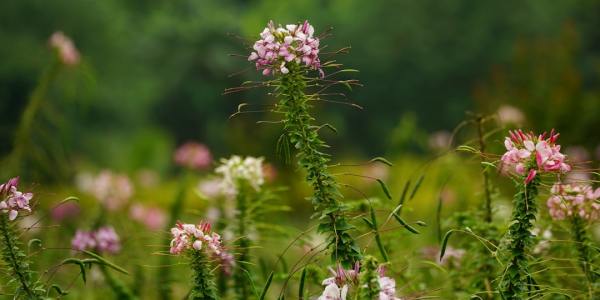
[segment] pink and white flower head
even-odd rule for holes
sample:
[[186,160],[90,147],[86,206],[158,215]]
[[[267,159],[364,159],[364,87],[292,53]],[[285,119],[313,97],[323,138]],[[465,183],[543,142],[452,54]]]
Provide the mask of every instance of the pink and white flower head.
[[136,203],[130,207],[130,217],[135,220],[143,224],[150,230],[154,231],[163,228],[166,222],[166,216],[165,212],[161,209],[157,207],[153,207],[145,206],[139,203]]
[[590,221],[595,221],[599,219],[600,215],[600,203],[597,202],[600,198],[600,187],[594,190],[590,185],[582,184],[566,184],[556,183],[551,190],[551,195],[547,202],[550,216],[555,220],[562,220],[573,217],[578,217]]
[[265,29],[261,32],[259,40],[254,43],[253,50],[248,58],[249,61],[255,61],[257,70],[262,70],[262,75],[276,74],[278,73],[285,74],[289,73],[289,64],[294,63],[300,65],[304,65],[319,72],[322,78],[324,76],[319,58],[319,38],[314,37],[314,28],[306,21],[302,24],[289,24],[284,27],[280,25],[277,28],[271,20]]
[[396,297],[396,283],[394,279],[389,277],[385,277],[385,269],[382,265],[379,268],[379,275],[378,280],[380,291],[379,296],[379,300],[401,300],[401,298]]
[[532,181],[536,175],[544,173],[565,173],[571,170],[571,166],[566,163],[566,156],[560,152],[560,145],[555,143],[559,135],[552,130],[547,138],[545,133],[537,136],[532,133],[524,133],[520,130],[510,132],[510,136],[506,138],[504,144],[507,150],[501,159],[501,171],[506,174],[517,174],[522,176],[526,176],[525,181],[526,184]]
[[92,250],[96,248],[96,242],[95,237],[93,232],[81,230],[77,230],[75,235],[71,241],[71,245],[74,250],[82,251],[87,250]]
[[212,161],[212,156],[210,151],[205,145],[194,142],[186,142],[177,149],[174,154],[174,160],[176,164],[187,168],[197,170],[201,170],[205,169],[211,165]]
[[77,231],[71,242],[72,248],[79,251],[89,250],[93,250],[106,253],[115,254],[121,250],[120,239],[113,227],[109,226],[105,226],[93,231],[76,230]]
[[190,251],[204,251],[219,261],[225,273],[230,272],[234,263],[233,256],[226,252],[222,244],[220,235],[214,232],[211,232],[211,224],[207,222],[202,222],[198,225],[190,224],[185,224],[177,222],[176,226],[171,229],[171,233],[173,236],[170,246],[170,253],[177,255]]
[[335,285],[342,286],[352,284],[358,284],[358,277],[360,269],[360,265],[359,262],[356,262],[353,269],[349,269],[347,270],[343,268],[339,263],[336,269],[329,267],[329,271],[333,276],[325,279],[322,283],[324,285],[337,284]]
[[318,297],[317,300],[345,300],[347,299],[348,289],[348,285],[344,285],[341,287],[334,283],[330,283],[332,284],[327,284],[321,296]]
[[51,47],[56,49],[62,62],[66,65],[75,65],[79,63],[80,59],[80,55],[72,40],[61,31],[58,31],[53,33],[49,39],[49,43]]
[[128,176],[121,174],[116,174],[107,170],[103,170],[97,177],[93,178],[92,183],[89,187],[91,193],[109,210],[113,211],[117,210],[127,203],[129,199],[133,194],[134,188]]
[[238,191],[240,182],[246,183],[251,186],[254,190],[259,191],[265,180],[263,166],[263,158],[247,157],[242,159],[240,156],[235,155],[228,159],[221,159],[221,165],[214,171],[222,176],[221,187],[223,193],[232,196],[236,195]]
[[15,220],[20,212],[24,211],[31,212],[30,201],[33,197],[33,193],[24,193],[17,190],[19,180],[18,176],[10,179],[5,183],[0,185],[0,213],[7,213],[10,221]]

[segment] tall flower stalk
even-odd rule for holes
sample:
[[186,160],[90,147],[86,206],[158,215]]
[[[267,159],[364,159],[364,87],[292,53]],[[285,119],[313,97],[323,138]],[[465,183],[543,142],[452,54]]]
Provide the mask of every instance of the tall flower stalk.
[[42,299],[45,292],[44,286],[36,279],[34,273],[30,268],[31,264],[28,259],[28,257],[21,249],[21,243],[18,238],[19,234],[14,223],[16,218],[20,212],[25,211],[30,212],[29,202],[34,195],[30,193],[23,193],[17,190],[18,182],[18,178],[12,178],[7,182],[0,185],[0,219],[0,254],[7,268],[8,273],[12,278],[9,282],[15,286],[14,296],[15,300],[24,297],[28,299]]
[[509,259],[507,266],[500,279],[499,290],[503,299],[522,299],[535,288],[535,281],[529,272],[528,256],[533,242],[533,237],[531,233],[536,218],[537,208],[536,198],[540,184],[540,174],[547,173],[558,173],[570,171],[570,166],[565,163],[565,157],[560,151],[560,146],[555,143],[559,134],[552,131],[547,139],[545,134],[537,136],[532,133],[524,133],[520,130],[510,133],[510,137],[506,137],[505,144],[507,151],[502,157],[501,171],[508,175],[517,175],[516,185],[517,191],[513,200],[513,207],[512,220],[508,233],[509,245],[507,250]]
[[216,169],[216,173],[222,176],[221,184],[221,188],[224,194],[235,199],[235,233],[237,237],[235,244],[236,250],[236,260],[238,262],[233,271],[234,288],[237,299],[249,299],[251,296],[251,280],[250,272],[244,267],[251,262],[250,248],[252,243],[249,237],[254,221],[251,213],[250,206],[259,202],[258,195],[264,183],[263,164],[263,158],[232,156],[230,159],[221,159],[221,165]]
[[555,183],[551,190],[551,195],[547,202],[550,215],[555,221],[566,220],[570,222],[571,233],[578,255],[579,264],[589,283],[590,298],[595,291],[594,287],[599,275],[594,268],[593,254],[595,250],[588,233],[587,228],[589,224],[600,219],[600,203],[597,202],[600,198],[600,187],[594,190],[590,185],[582,184],[569,184]]
[[[318,96],[306,94],[310,85],[319,85],[319,79],[309,76],[311,70],[317,70],[323,78],[319,56],[319,39],[314,36],[314,28],[306,21],[302,24],[294,24],[276,27],[271,21],[261,34],[261,39],[255,42],[249,61],[255,61],[257,69],[262,70],[264,75],[274,74],[274,79],[269,82],[269,86],[274,86],[278,100],[275,110],[284,116],[282,121],[284,132],[278,143],[278,148],[287,153],[291,146],[296,150],[299,166],[307,172],[306,180],[310,183],[313,189],[313,195],[310,199],[316,212],[315,216],[320,220],[318,231],[328,235],[328,246],[331,251],[331,257],[334,262],[340,262],[346,266],[350,266],[361,259],[361,252],[354,239],[348,232],[354,227],[349,223],[344,206],[339,200],[341,196],[338,183],[328,170],[327,165],[330,161],[330,156],[323,151],[329,146],[319,137],[319,131],[323,126],[316,125],[314,117],[310,113],[311,107],[310,100]],[[330,81],[324,85],[333,85]]]
[[211,225],[208,223],[202,223],[198,225],[190,224],[183,224],[178,222],[171,230],[172,238],[170,252],[172,254],[185,256],[189,260],[189,265],[193,272],[192,283],[192,288],[188,299],[199,300],[214,300],[219,299],[213,272],[215,265],[222,264],[227,264],[230,256],[223,248],[220,235],[211,231]]

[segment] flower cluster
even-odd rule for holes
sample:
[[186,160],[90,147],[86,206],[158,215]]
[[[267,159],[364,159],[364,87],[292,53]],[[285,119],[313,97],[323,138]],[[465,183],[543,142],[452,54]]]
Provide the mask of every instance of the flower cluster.
[[212,160],[212,156],[210,151],[205,145],[194,142],[187,142],[179,147],[174,154],[174,160],[176,164],[190,169],[195,169],[200,170],[205,169],[211,164]]
[[164,211],[157,207],[151,207],[136,203],[130,207],[130,217],[135,220],[145,225],[148,229],[153,230],[157,230],[161,229],[165,225],[167,217]]
[[[336,270],[329,269],[333,276],[326,279],[321,283],[325,286],[325,288],[321,296],[316,299],[319,300],[346,300],[350,285],[356,285],[360,282],[358,276],[360,267],[358,262],[354,265],[354,269],[348,270],[344,270],[339,264]],[[394,279],[389,277],[385,276],[385,268],[379,266],[378,273],[379,273],[378,280],[380,290],[378,300],[402,300],[395,296],[396,290],[396,284]]]
[[597,220],[600,216],[600,205],[597,201],[600,197],[600,187],[594,190],[591,186],[583,184],[564,184],[558,183],[552,186],[551,192],[552,194],[546,203],[551,217],[556,220],[563,220],[568,217],[577,216],[583,219],[592,221]]
[[133,185],[130,180],[126,175],[118,174],[112,172],[108,170],[104,170],[94,177],[93,175],[85,174],[80,174],[77,179],[77,183],[80,189],[93,195],[108,209],[113,211],[117,210],[127,203],[129,199],[133,194],[134,190]]
[[19,211],[24,211],[31,212],[31,207],[29,206],[29,202],[33,197],[33,193],[24,193],[17,190],[19,179],[20,178],[16,177],[12,178],[5,183],[0,185],[0,199],[2,199],[0,202],[0,213],[7,213],[10,221],[14,220],[18,215]]
[[559,135],[552,130],[549,136],[546,139],[546,133],[537,136],[532,133],[523,133],[521,130],[510,132],[510,137],[507,136],[504,143],[507,151],[501,158],[502,164],[501,170],[505,173],[515,173],[522,176],[526,176],[525,183],[530,183],[538,173],[558,172],[563,173],[570,171],[571,167],[565,162],[566,156],[560,152],[560,145],[555,143]]
[[177,255],[189,250],[194,250],[198,251],[205,249],[214,257],[220,261],[225,273],[229,274],[234,263],[233,255],[229,253],[223,248],[220,235],[214,232],[211,232],[211,223],[203,222],[198,225],[190,224],[185,224],[177,222],[176,226],[171,229],[171,233],[173,236],[170,246],[170,253]]
[[263,75],[275,74],[279,72],[283,74],[289,73],[289,63],[304,64],[313,69],[318,70],[323,78],[323,73],[318,55],[319,53],[319,39],[314,36],[314,28],[306,20],[302,25],[296,24],[289,24],[284,27],[276,27],[271,20],[259,36],[262,38],[255,42],[253,46],[253,51],[248,58],[249,61],[255,61],[257,70],[262,70]]
[[257,191],[261,189],[259,188],[264,184],[265,180],[263,172],[263,158],[247,157],[243,159],[239,156],[233,156],[229,159],[221,159],[221,165],[214,171],[222,176],[221,187],[223,193],[230,195],[237,195],[238,187],[240,181],[244,181]]
[[67,65],[75,65],[79,63],[80,57],[79,53],[71,39],[62,32],[61,31],[57,31],[50,36],[49,43],[51,47],[57,49],[60,58],[63,63]]
[[109,226],[105,226],[93,231],[77,230],[77,231],[71,242],[72,248],[79,251],[88,250],[93,250],[115,254],[119,252],[121,248],[119,237],[113,228]]

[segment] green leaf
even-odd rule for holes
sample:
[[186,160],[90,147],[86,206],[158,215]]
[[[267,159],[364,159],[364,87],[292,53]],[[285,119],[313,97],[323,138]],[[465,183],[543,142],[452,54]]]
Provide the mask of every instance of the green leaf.
[[273,277],[274,273],[272,272],[271,272],[263,289],[260,296],[259,300],[264,300],[266,296],[268,290],[271,284]]
[[392,166],[394,165],[389,161],[383,157],[376,157],[372,159],[371,158],[370,162],[379,162],[387,165],[391,167]]
[[392,199],[392,197],[389,190],[384,182],[380,179],[376,179],[376,180],[379,184],[387,198],[390,200]]
[[420,234],[420,232],[411,226],[402,219],[399,217],[397,213],[394,213],[393,215],[394,217],[398,222],[399,223],[409,231],[415,234]]
[[455,230],[449,230],[445,235],[442,242],[440,253],[440,260],[442,259],[445,253],[448,241],[451,235]]
[[413,189],[409,198],[409,200],[413,199],[415,195],[422,183],[425,175],[424,174],[420,176],[416,183],[415,187]]
[[51,288],[53,289],[61,296],[67,295],[68,293],[67,291],[63,291],[61,287],[56,284],[52,284]]
[[307,273],[306,268],[304,268],[301,274],[299,286],[299,291],[298,296],[299,294],[299,300],[304,300],[304,289],[306,274]]
[[129,275],[129,273],[124,269],[109,261],[105,259],[101,256],[89,251],[83,250],[82,252],[98,260],[101,264],[109,267],[119,272],[124,274]]

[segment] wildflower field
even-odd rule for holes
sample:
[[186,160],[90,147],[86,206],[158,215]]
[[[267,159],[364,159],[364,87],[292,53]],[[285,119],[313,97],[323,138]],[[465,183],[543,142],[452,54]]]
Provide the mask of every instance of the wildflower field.
[[423,1],[298,1],[83,1],[61,0],[53,4],[30,0],[0,2],[0,186],[0,299],[237,299],[362,300],[461,299],[600,299],[600,162],[600,1],[519,2]]

